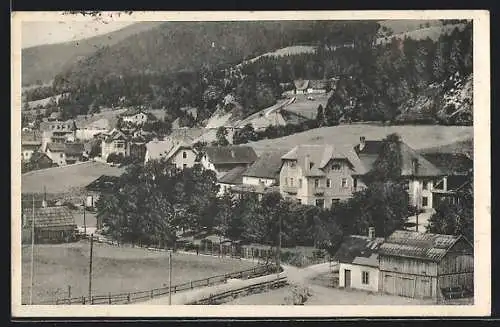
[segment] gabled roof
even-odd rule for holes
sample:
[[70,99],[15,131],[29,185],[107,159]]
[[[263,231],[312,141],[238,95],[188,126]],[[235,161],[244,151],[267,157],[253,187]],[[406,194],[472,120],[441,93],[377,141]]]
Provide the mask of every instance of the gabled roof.
[[183,141],[179,141],[166,155],[166,159],[169,159],[173,156],[179,151],[182,150],[190,150],[194,152],[195,153],[197,153],[197,151],[191,146],[189,142]]
[[[379,253],[380,255],[412,258],[439,262],[443,258],[453,245],[463,237],[461,236],[448,235],[440,234],[422,233],[411,231],[396,231],[389,236],[380,248]],[[466,243],[470,245],[472,254],[473,246],[467,241]]]
[[444,173],[448,175],[461,174],[466,173],[473,169],[473,160],[463,153],[444,153],[437,152],[433,153],[422,153],[422,156],[434,165]]
[[376,238],[372,239],[366,236],[355,235],[351,235],[343,238],[342,242],[333,257],[333,260],[337,260],[341,263],[365,265],[366,266],[378,267],[379,264],[378,259],[378,251],[384,240],[383,238]]
[[[413,149],[405,143],[401,141],[400,146],[400,151],[402,162],[401,174],[404,176],[419,176],[423,177],[440,176],[444,174],[442,171]],[[384,142],[383,140],[366,140],[364,146],[361,150],[359,144],[354,147],[354,150],[365,167],[367,171],[373,170],[373,165],[379,156],[383,148]],[[417,160],[418,164],[418,168],[416,172],[413,171],[413,160]]]
[[[300,145],[295,147],[282,157],[283,160],[296,160],[298,165],[302,168],[303,174],[306,176],[323,176],[325,173],[321,170],[333,159],[347,160],[351,164],[351,168],[355,174],[362,174],[366,173],[366,169],[352,148],[342,145],[343,146],[331,145]],[[312,164],[312,168],[306,166],[306,158],[308,158],[309,163]]]
[[85,185],[85,189],[90,191],[105,192],[110,192],[115,190],[116,189],[119,178],[118,176],[102,175],[100,177],[90,183],[86,186]]
[[210,162],[216,165],[221,164],[249,164],[254,162],[258,158],[253,148],[249,146],[235,146],[231,145],[229,146],[220,147],[214,146],[209,146],[205,148],[205,153],[207,157]]
[[246,169],[247,168],[243,166],[239,166],[232,169],[226,173],[220,178],[218,182],[220,183],[236,185],[242,184],[243,180],[243,174]]
[[49,160],[51,163],[52,161],[52,160],[46,153],[42,152],[35,151],[31,156],[30,161],[32,162],[36,162],[42,159]]
[[115,140],[127,140],[127,138],[124,133],[117,129],[113,129],[111,132],[106,135],[105,141],[106,143],[110,143]]
[[65,143],[65,149],[64,151],[67,156],[76,156],[81,155],[83,154],[85,150],[84,145],[83,143]]
[[289,151],[285,150],[278,150],[276,151],[263,153],[251,166],[247,168],[243,175],[244,176],[254,177],[261,178],[273,178],[279,180],[279,176],[282,164],[281,157]]
[[66,147],[64,143],[47,143],[46,148],[46,150],[50,150],[52,152],[64,152]]
[[[56,207],[51,207],[39,208],[35,209],[35,228],[44,228],[56,230],[63,227],[69,227],[73,226],[76,227],[75,219],[71,211],[67,207],[61,206]],[[26,222],[28,226],[31,226],[33,214],[32,208],[23,208],[23,215]]]
[[165,139],[167,140],[159,141],[153,141],[146,143],[146,150],[150,159],[158,159],[166,157],[169,152],[174,148],[175,144],[173,140],[171,139]]

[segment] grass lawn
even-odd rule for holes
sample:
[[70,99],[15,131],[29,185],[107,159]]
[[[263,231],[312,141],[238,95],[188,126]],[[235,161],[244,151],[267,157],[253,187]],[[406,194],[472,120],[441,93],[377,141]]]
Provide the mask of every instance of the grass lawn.
[[358,143],[361,136],[365,136],[367,140],[382,139],[392,133],[398,133],[401,137],[403,141],[416,150],[438,146],[472,139],[474,134],[472,126],[449,126],[427,125],[410,125],[384,126],[376,124],[347,124],[338,126],[318,128],[284,137],[275,139],[267,139],[249,143],[258,154],[267,151],[275,149],[290,149],[299,144],[350,144],[354,145]]
[[[151,252],[137,248],[119,248],[94,242],[92,290],[94,295],[105,295],[109,292],[114,293],[139,291],[168,286],[168,258],[166,253]],[[35,271],[34,302],[67,297],[68,293],[68,285],[71,285],[71,297],[88,295],[89,244],[83,241],[77,243],[58,245],[38,245],[35,249]],[[251,268],[255,265],[248,261],[175,253],[173,257],[173,266],[172,285],[205,278],[212,276]],[[27,246],[22,248],[22,300],[24,304],[29,301],[30,285],[30,265],[31,247]]]
[[84,187],[102,175],[109,175],[118,176],[122,174],[124,170],[123,168],[113,167],[103,163],[91,161],[79,164],[34,171],[26,173],[21,176],[21,193],[42,193],[45,185],[47,193],[58,194],[73,192]]

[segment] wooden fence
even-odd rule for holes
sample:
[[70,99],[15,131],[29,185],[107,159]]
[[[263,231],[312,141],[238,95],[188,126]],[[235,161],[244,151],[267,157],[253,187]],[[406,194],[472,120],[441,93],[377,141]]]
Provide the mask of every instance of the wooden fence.
[[[85,296],[70,298],[64,298],[40,302],[36,304],[66,305],[79,304],[101,305],[106,304],[125,304],[142,301],[169,294],[169,286],[145,291],[131,292],[115,294],[110,293],[95,295],[90,298]],[[269,264],[254,267],[250,269],[219,275],[175,285],[172,285],[171,292],[173,294],[182,291],[225,283],[229,279],[239,278],[240,279],[249,279],[277,272],[276,265]]]
[[282,287],[288,284],[286,276],[275,279],[266,281],[256,284],[246,286],[236,289],[217,294],[211,295],[203,299],[187,304],[194,305],[215,305],[223,303],[231,300],[237,297],[249,295],[262,292],[266,290],[278,288]]

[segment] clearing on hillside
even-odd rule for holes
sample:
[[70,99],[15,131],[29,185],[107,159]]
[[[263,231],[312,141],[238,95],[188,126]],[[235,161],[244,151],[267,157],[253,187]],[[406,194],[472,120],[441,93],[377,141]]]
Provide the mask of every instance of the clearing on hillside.
[[[93,254],[93,272],[92,287],[93,295],[106,295],[110,292],[115,293],[142,291],[168,286],[168,257],[166,252],[152,252],[138,248],[123,248],[95,243]],[[34,303],[68,297],[68,286],[71,286],[71,297],[88,296],[89,246],[87,240],[76,243],[53,245],[36,245],[35,250],[35,260]],[[226,273],[235,272],[251,268],[255,265],[249,261],[175,253],[172,257],[172,285],[188,282]],[[27,246],[22,248],[22,303],[28,303],[30,290],[30,265],[31,247]]]
[[347,124],[338,126],[318,128],[284,137],[275,139],[267,139],[249,143],[255,150],[257,154],[274,149],[290,149],[299,144],[350,144],[354,145],[358,143],[361,136],[365,136],[367,140],[382,139],[392,133],[398,133],[405,143],[417,150],[434,146],[445,145],[461,141],[469,140],[473,138],[473,127],[469,126],[449,126],[427,125],[409,125],[387,126],[372,124]]
[[102,175],[120,176],[124,171],[124,168],[112,167],[104,163],[89,161],[84,163],[33,171],[21,175],[21,193],[42,193],[45,187],[48,194],[60,194],[72,192],[77,192],[84,187]]

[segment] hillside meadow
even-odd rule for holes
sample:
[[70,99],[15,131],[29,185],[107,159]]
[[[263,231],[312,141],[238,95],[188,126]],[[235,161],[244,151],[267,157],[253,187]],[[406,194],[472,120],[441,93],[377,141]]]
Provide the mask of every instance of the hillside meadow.
[[365,136],[367,140],[380,140],[392,133],[398,133],[405,143],[417,150],[450,144],[473,139],[474,132],[472,126],[450,126],[428,125],[408,125],[386,126],[379,124],[347,124],[338,126],[318,128],[280,138],[272,139],[267,139],[249,143],[255,150],[258,154],[275,149],[290,149],[299,144],[350,144],[354,145],[358,143],[361,136]]

